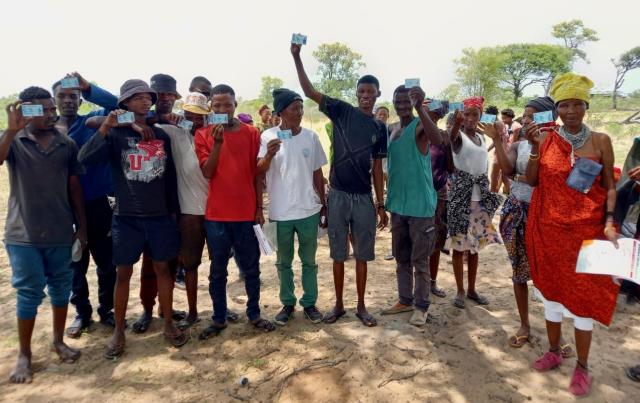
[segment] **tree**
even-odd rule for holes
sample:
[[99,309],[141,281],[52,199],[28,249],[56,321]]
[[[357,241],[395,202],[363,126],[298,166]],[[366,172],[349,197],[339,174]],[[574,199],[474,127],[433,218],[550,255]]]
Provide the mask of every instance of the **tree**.
[[611,60],[616,68],[616,78],[614,84],[612,95],[612,99],[613,109],[617,109],[617,98],[619,89],[621,88],[624,82],[627,72],[640,67],[640,45],[624,53],[616,60],[612,58]]
[[275,89],[283,87],[283,80],[279,78],[270,76],[263,76],[261,79],[261,89],[259,99],[263,104],[272,105],[273,101],[273,97],[272,93]]
[[598,41],[597,33],[595,30],[585,27],[583,21],[577,19],[560,23],[552,26],[552,36],[559,39],[563,40],[565,47],[573,52],[574,58],[580,58],[587,62],[586,53],[580,48],[587,42],[593,42]]
[[351,102],[355,101],[355,89],[359,75],[359,70],[367,65],[362,60],[362,56],[356,52],[352,51],[347,45],[340,43],[334,43],[330,44],[322,44],[312,53],[319,63],[318,74],[320,77],[316,85],[319,91],[327,95],[345,100]]
[[455,60],[457,67],[456,72],[460,95],[465,96],[483,96],[486,98],[493,98],[499,91],[498,84],[501,78],[502,73],[500,68],[502,64],[502,56],[496,48],[482,48],[478,50],[467,48],[462,51],[463,54],[461,58]]
[[500,84],[512,92],[515,105],[523,94],[524,89],[533,84],[539,83],[545,85],[545,89],[548,89],[548,85],[556,75],[570,70],[573,53],[569,50],[558,45],[536,44],[513,44],[497,48],[501,56],[501,75]]

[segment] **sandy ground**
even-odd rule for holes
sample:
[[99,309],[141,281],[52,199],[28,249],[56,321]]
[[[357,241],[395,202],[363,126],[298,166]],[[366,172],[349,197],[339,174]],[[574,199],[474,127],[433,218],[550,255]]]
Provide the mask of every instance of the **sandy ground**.
[[[208,324],[212,309],[207,284],[208,263],[200,266],[199,305],[203,321],[192,330],[190,343],[180,350],[169,347],[161,336],[162,321],[156,318],[145,335],[128,334],[127,354],[114,362],[101,357],[111,331],[96,323],[88,334],[68,343],[81,349],[83,355],[76,364],[62,364],[50,350],[51,316],[48,300],[42,305],[33,338],[35,376],[32,385],[12,385],[7,382],[17,350],[17,337],[15,325],[15,294],[10,285],[10,269],[4,248],[0,253],[0,401],[170,401],[393,402],[428,401],[479,402],[565,401],[573,399],[567,390],[574,362],[569,360],[558,370],[545,374],[536,373],[528,366],[546,347],[542,308],[538,302],[532,302],[531,313],[534,342],[517,350],[507,346],[507,338],[517,330],[519,324],[510,279],[510,269],[503,246],[495,245],[483,251],[480,258],[479,290],[490,298],[491,304],[486,309],[469,302],[463,311],[453,307],[450,298],[455,288],[451,265],[446,255],[441,263],[440,284],[450,295],[444,299],[433,298],[430,310],[430,323],[421,330],[407,323],[410,313],[393,316],[379,316],[379,311],[397,299],[394,264],[382,259],[390,247],[390,232],[379,233],[376,246],[377,260],[369,265],[367,300],[370,311],[375,312],[380,325],[375,328],[364,328],[355,317],[355,284],[353,259],[347,263],[345,298],[348,316],[334,325],[312,325],[299,312],[291,324],[268,335],[257,333],[247,323],[233,324],[220,336],[204,341],[197,340],[198,332]],[[592,372],[595,379],[589,402],[621,402],[640,401],[640,386],[625,378],[623,367],[640,362],[640,308],[620,304],[612,328],[596,327],[591,355]],[[261,302],[263,314],[273,318],[279,309],[277,276],[273,257],[263,257],[261,263],[263,284]],[[318,253],[320,294],[318,305],[323,311],[331,308],[334,294],[327,238],[320,242]],[[230,307],[243,313],[245,300],[243,283],[238,280],[236,267],[232,265],[228,290]],[[141,311],[138,295],[139,280],[134,276],[127,318],[133,321]],[[6,169],[0,171],[0,214],[3,227],[8,191]],[[176,289],[174,307],[185,309],[185,292]],[[92,300],[96,304],[96,271],[90,269]],[[239,386],[238,379],[243,376],[249,379],[248,386]],[[567,321],[567,333],[573,341],[571,323]]]

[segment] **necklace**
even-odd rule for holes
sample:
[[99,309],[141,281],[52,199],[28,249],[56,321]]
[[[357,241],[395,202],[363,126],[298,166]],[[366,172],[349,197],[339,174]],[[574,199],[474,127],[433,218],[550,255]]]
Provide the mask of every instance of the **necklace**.
[[591,135],[591,131],[587,126],[583,124],[579,133],[575,134],[571,134],[565,131],[564,126],[559,129],[559,134],[572,145],[573,150],[577,150],[584,146],[584,145]]

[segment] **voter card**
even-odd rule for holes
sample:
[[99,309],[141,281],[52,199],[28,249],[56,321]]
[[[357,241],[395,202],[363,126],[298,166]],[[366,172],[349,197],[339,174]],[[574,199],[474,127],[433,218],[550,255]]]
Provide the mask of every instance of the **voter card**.
[[133,112],[124,112],[126,113],[118,114],[117,116],[117,120],[118,124],[122,124],[133,123],[135,119],[134,116]]
[[193,122],[190,121],[185,119],[183,119],[178,123],[178,127],[180,127],[188,131],[190,131],[191,130],[193,126]]
[[302,34],[296,33],[295,32],[292,36],[291,43],[301,45],[306,45],[307,41],[307,36]]
[[228,115],[226,114],[219,114],[213,113],[208,115],[208,123],[211,124],[227,124],[228,122]]
[[66,77],[61,80],[61,88],[70,89],[75,89],[79,88],[79,81],[77,77]]
[[533,114],[534,123],[539,124],[543,124],[556,121],[554,120],[552,111],[541,111],[543,112],[538,112]]
[[409,88],[418,87],[420,86],[420,79],[418,78],[412,78],[408,79],[405,79],[405,88]]
[[454,112],[458,110],[463,111],[464,109],[463,103],[461,102],[450,102],[449,105],[449,110],[450,112]]
[[289,129],[285,129],[287,130],[279,130],[277,133],[277,135],[278,139],[283,140],[287,140],[292,139],[293,135],[292,136],[292,131]]
[[434,111],[442,108],[443,107],[443,103],[441,101],[437,100],[431,100],[428,105],[428,107],[430,111]]
[[43,107],[42,105],[37,104],[33,105],[27,104],[22,104],[20,108],[23,116],[26,117],[39,117],[44,116]]
[[493,123],[496,121],[497,117],[496,115],[488,114],[482,114],[480,121],[482,123],[492,124]]

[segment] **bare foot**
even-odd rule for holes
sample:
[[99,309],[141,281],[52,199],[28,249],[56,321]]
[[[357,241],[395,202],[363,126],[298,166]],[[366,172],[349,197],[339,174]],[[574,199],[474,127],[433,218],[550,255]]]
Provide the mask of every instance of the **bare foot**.
[[104,356],[107,359],[115,359],[121,356],[124,352],[126,340],[125,337],[124,332],[114,332],[114,333],[105,351]]
[[63,342],[53,344],[52,348],[58,355],[63,362],[68,363],[72,363],[78,360],[81,355],[80,350],[72,348],[67,345]]
[[10,375],[9,382],[19,384],[26,383],[31,383],[32,381],[31,357],[26,355],[20,354],[18,357],[15,368],[13,370]]

